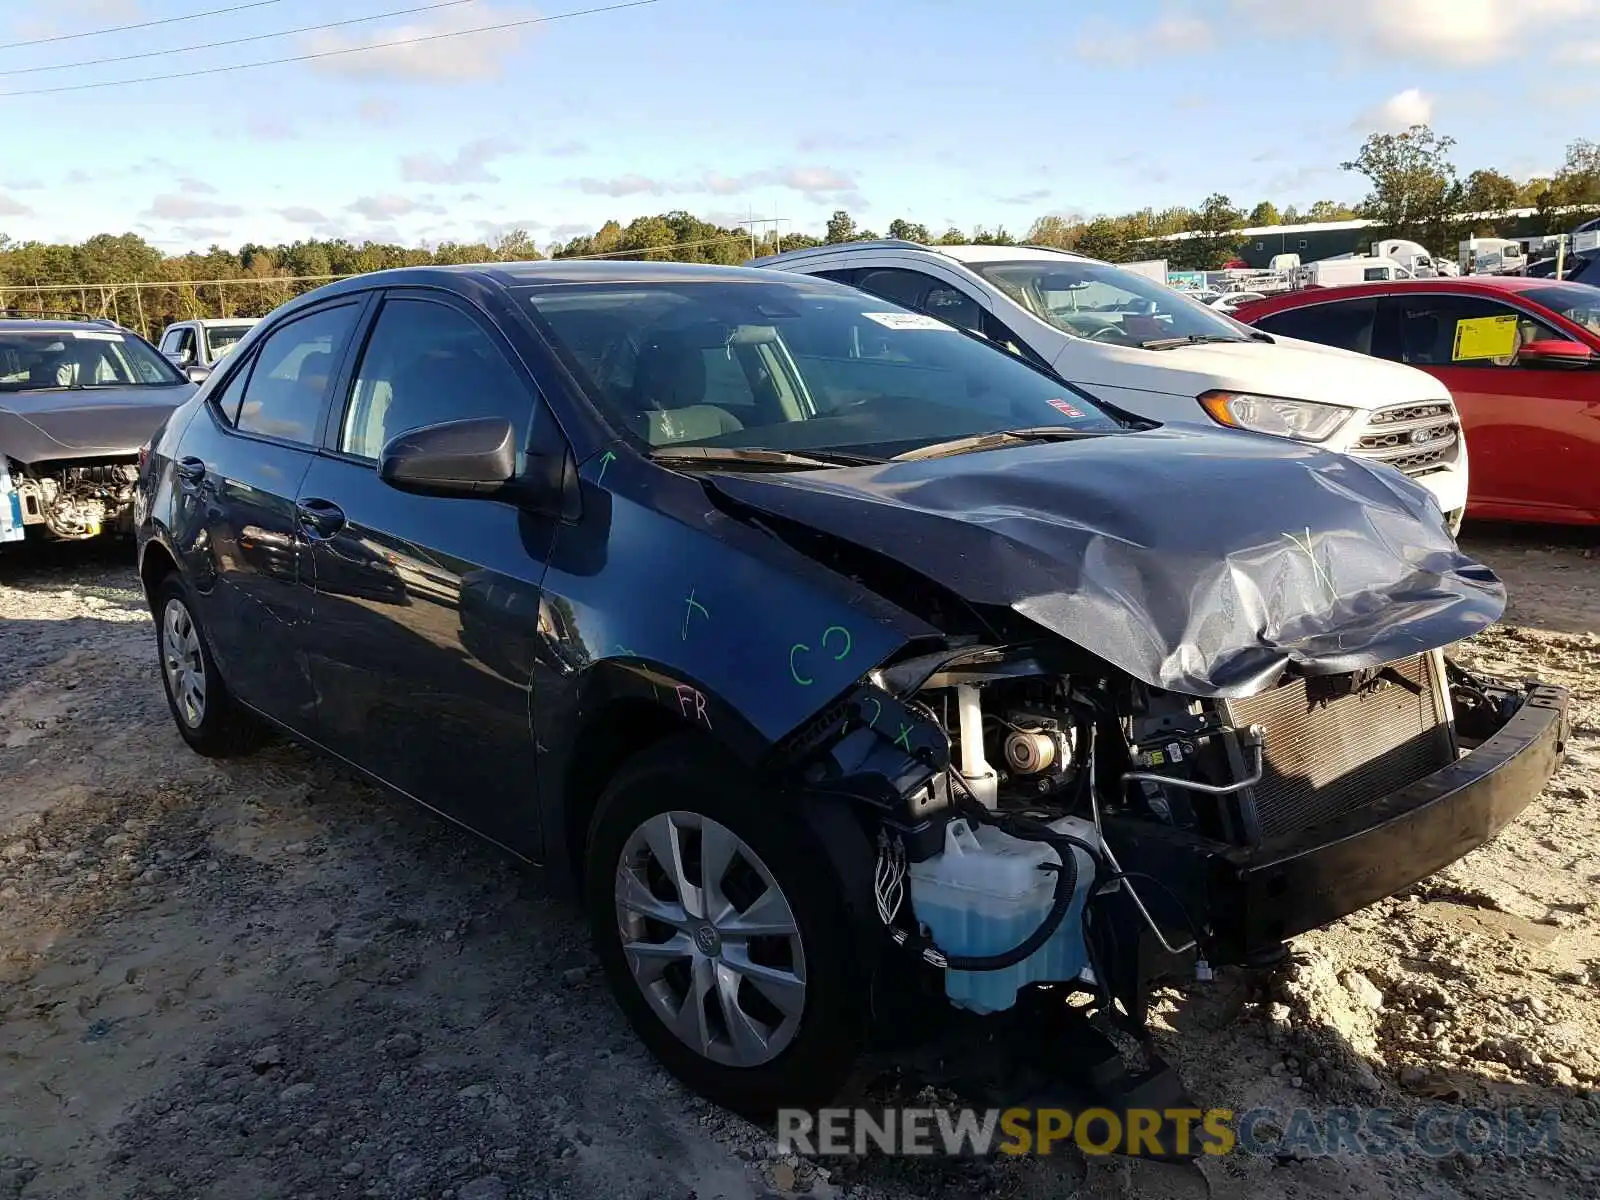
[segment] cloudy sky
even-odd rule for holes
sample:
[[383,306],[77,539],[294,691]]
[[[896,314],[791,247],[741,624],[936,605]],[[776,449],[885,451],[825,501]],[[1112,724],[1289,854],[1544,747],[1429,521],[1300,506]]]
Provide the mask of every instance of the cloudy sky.
[[[1457,163],[1529,174],[1558,166],[1566,142],[1594,132],[1600,89],[1600,0],[937,0],[673,0],[528,24],[621,0],[256,0],[234,12],[197,15],[241,0],[3,0],[0,7],[0,80],[8,148],[0,167],[0,230],[17,239],[76,240],[100,231],[137,231],[167,250],[334,235],[407,241],[479,240],[521,225],[542,245],[617,219],[678,208],[730,223],[750,213],[813,231],[839,206],[880,230],[895,215],[942,227],[1000,223],[1019,233],[1044,212],[1089,213],[1194,202],[1219,189],[1243,204],[1360,197],[1360,180],[1338,171],[1368,130],[1425,121],[1458,138]],[[116,87],[80,86],[302,56],[301,61]],[[494,25],[505,29],[392,44]],[[143,21],[142,29],[74,36]]]

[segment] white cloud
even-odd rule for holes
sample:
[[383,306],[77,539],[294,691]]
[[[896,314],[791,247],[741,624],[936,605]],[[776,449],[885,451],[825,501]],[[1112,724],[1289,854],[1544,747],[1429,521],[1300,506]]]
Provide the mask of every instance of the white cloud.
[[180,225],[172,228],[176,239],[188,243],[200,243],[213,244],[229,236],[230,230],[221,227],[197,225]]
[[372,97],[361,101],[357,108],[358,117],[365,123],[381,127],[393,125],[399,116],[399,108],[393,101],[380,97]]
[[303,53],[334,55],[310,61],[312,68],[326,73],[357,78],[397,78],[415,81],[458,82],[499,78],[507,60],[521,48],[528,27],[470,33],[466,31],[534,16],[533,10],[523,7],[495,7],[485,4],[472,4],[416,22],[356,34],[326,29],[302,38]]
[[[97,25],[122,23],[141,15],[138,0],[46,0],[27,6],[33,10],[12,15],[8,13],[9,27],[19,38],[45,38],[68,32],[78,32]],[[12,10],[25,7],[14,2],[4,7]]]
[[515,150],[515,144],[503,139],[486,138],[473,141],[463,146],[448,160],[432,154],[405,155],[401,161],[401,178],[408,182],[421,182],[441,184],[461,184],[475,182],[496,182],[497,178],[486,169],[490,162]]
[[186,177],[180,180],[180,190],[186,194],[195,195],[213,195],[217,193],[217,189],[212,185],[204,181],[190,177]]
[[9,196],[0,193],[0,216],[25,216],[32,215],[34,210],[28,206],[21,203]]
[[277,214],[285,220],[295,224],[312,225],[324,225],[328,223],[328,219],[320,210],[305,206],[289,206],[276,210]]
[[420,206],[417,202],[408,198],[391,194],[382,194],[373,196],[359,198],[347,206],[349,210],[373,221],[382,221],[409,214],[418,210]]
[[1363,112],[1352,126],[1358,131],[1401,132],[1415,125],[1430,124],[1434,114],[1434,98],[1414,87],[1398,93],[1378,105]]
[[293,139],[296,135],[294,128],[287,122],[277,117],[262,115],[256,115],[247,119],[245,131],[249,139],[257,141],[281,141]]
[[1337,36],[1360,48],[1404,59],[1468,66],[1521,56],[1546,54],[1558,27],[1600,16],[1600,0],[1344,0],[1336,5],[1322,0],[1232,0],[1241,24],[1299,40],[1322,35]]
[[558,158],[583,156],[589,152],[589,147],[584,141],[570,140],[544,148],[541,153],[548,157]]
[[774,187],[792,191],[814,200],[857,198],[857,184],[853,176],[829,167],[791,167],[760,170],[733,176],[708,171],[699,176],[673,180],[655,178],[634,173],[610,178],[580,178],[571,184],[585,193],[618,197],[638,195],[695,194],[725,196],[741,194],[757,189]]
[[1173,55],[1193,53],[1210,47],[1214,40],[1214,32],[1206,21],[1185,9],[1170,8],[1149,25],[1130,28],[1100,19],[1093,19],[1085,23],[1074,45],[1076,55],[1086,60],[1124,66]]
[[416,213],[443,214],[448,210],[443,206],[393,194],[380,194],[360,197],[346,206],[347,210],[374,222],[387,222],[396,218]]
[[574,184],[577,188],[587,194],[621,197],[644,194],[660,195],[674,188],[669,183],[637,174],[632,173],[607,179],[589,178],[578,179]]
[[997,197],[999,203],[1010,205],[1023,205],[1036,204],[1048,198],[1051,193],[1049,189],[1042,188],[1012,195]]
[[244,211],[241,207],[181,194],[172,193],[155,196],[142,215],[170,221],[185,222],[199,219],[242,216]]

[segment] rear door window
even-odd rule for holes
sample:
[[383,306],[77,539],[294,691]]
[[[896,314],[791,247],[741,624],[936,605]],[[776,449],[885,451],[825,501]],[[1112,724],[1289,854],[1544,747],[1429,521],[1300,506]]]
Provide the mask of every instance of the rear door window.
[[1266,332],[1364,354],[1373,353],[1373,332],[1378,306],[1377,299],[1370,297],[1339,302],[1312,304],[1268,315],[1255,322],[1256,326]]
[[357,302],[327,307],[287,322],[268,335],[257,354],[234,423],[238,430],[310,445],[315,442],[323,407],[362,308]]

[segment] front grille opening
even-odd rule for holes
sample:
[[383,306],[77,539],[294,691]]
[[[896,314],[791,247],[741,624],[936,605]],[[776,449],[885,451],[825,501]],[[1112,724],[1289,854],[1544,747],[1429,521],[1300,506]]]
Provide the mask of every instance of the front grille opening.
[[1439,469],[1455,461],[1461,436],[1459,421],[1452,406],[1443,402],[1395,407],[1374,413],[1368,419],[1366,430],[1358,439],[1351,452],[1358,456],[1376,459],[1412,475]]
[[1294,680],[1259,696],[1223,702],[1224,716],[1233,724],[1259,724],[1266,730],[1264,778],[1245,799],[1262,840],[1293,832],[1343,815],[1422,779],[1453,760],[1451,734],[1430,657],[1422,656],[1391,665],[1399,675],[1422,689],[1420,695],[1395,683],[1321,702],[1311,700],[1305,680]]

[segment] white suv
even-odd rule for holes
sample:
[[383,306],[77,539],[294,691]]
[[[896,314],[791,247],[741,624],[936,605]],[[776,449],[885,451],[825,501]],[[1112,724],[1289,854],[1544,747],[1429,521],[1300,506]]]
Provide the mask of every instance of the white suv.
[[1390,463],[1431,491],[1454,529],[1458,528],[1467,498],[1467,449],[1453,401],[1445,386],[1423,371],[1364,355],[1255,331],[1165,285],[1114,265],[1049,248],[967,245],[930,247],[902,240],[829,245],[754,259],[746,265],[816,275],[848,284],[980,335],[1127,411],[1158,421],[1208,421],[1273,434]]

